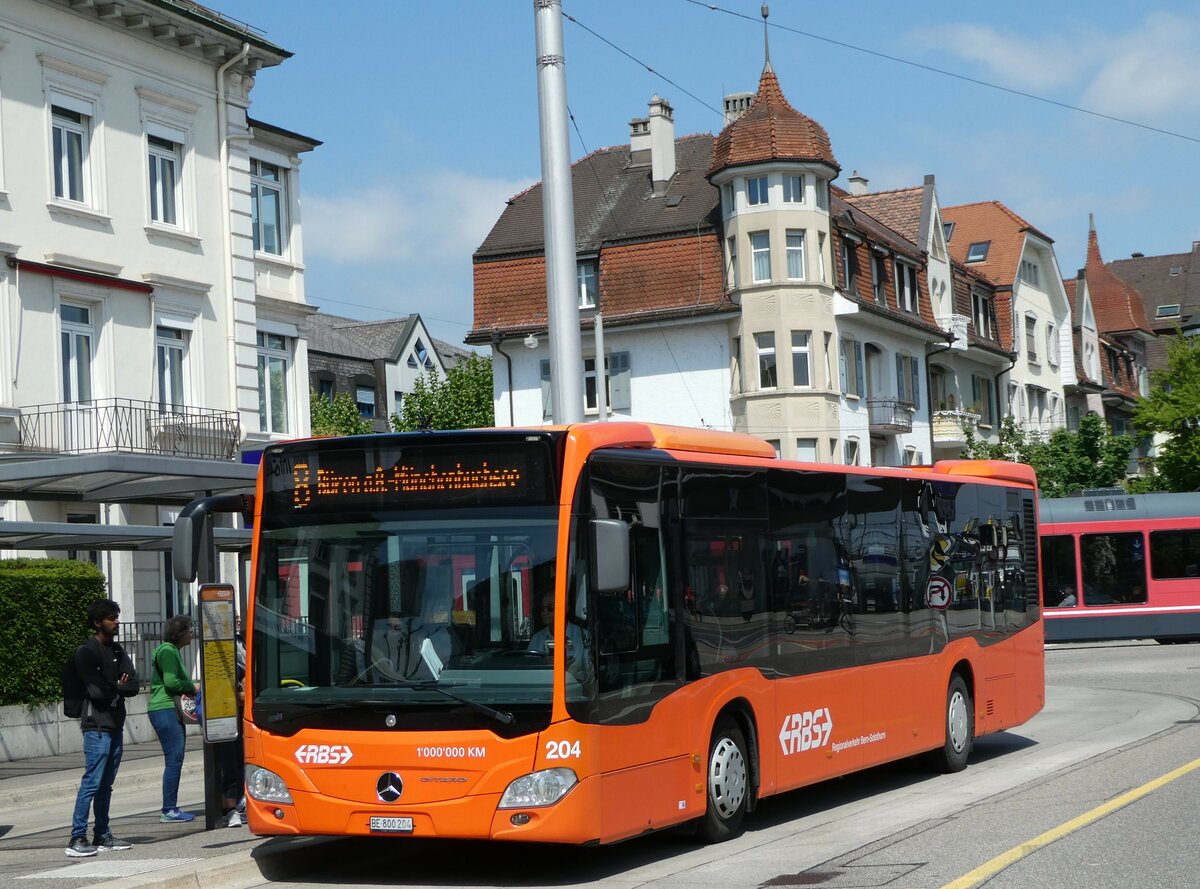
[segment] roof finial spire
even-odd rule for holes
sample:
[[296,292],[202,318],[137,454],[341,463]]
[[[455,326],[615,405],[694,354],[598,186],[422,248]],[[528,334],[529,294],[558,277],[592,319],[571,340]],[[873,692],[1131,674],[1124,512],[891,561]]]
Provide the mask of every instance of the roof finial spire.
[[764,42],[765,64],[764,70],[773,70],[771,64],[769,51],[768,24],[767,20],[769,15],[769,6],[764,2],[761,7],[761,13],[764,23]]
[[1095,232],[1094,218],[1093,213],[1089,212],[1089,232]]

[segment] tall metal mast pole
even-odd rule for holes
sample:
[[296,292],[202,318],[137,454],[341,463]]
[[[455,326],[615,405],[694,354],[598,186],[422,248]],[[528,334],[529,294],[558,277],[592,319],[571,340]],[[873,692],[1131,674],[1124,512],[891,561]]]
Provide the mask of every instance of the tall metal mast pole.
[[551,388],[554,423],[577,423],[583,420],[583,374],[578,302],[577,268],[572,185],[569,151],[565,67],[563,48],[561,0],[534,0],[546,265],[549,335],[551,355]]

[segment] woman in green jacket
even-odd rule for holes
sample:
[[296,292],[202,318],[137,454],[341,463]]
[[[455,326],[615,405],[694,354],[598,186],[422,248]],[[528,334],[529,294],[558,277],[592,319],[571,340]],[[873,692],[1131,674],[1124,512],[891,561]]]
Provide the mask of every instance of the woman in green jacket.
[[191,822],[196,816],[178,809],[178,793],[186,741],[185,730],[178,720],[173,697],[182,694],[194,694],[198,690],[179,651],[192,640],[193,622],[189,616],[184,615],[168,619],[164,629],[164,642],[156,648],[152,656],[151,693],[147,707],[149,717],[163,749],[165,764],[162,785],[162,799],[161,822]]

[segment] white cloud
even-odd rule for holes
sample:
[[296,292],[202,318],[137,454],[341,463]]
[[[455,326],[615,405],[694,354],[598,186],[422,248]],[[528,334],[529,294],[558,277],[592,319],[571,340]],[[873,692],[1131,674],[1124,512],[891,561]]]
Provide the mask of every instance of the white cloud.
[[1138,121],[1151,120],[1179,126],[1179,114],[1193,114],[1200,109],[1200,92],[1195,88],[1200,79],[1200,23],[1165,13],[1153,13],[1140,28],[1112,40],[1082,99],[1085,107],[1108,114],[1126,116]]
[[355,192],[334,196],[313,195],[304,200],[305,256],[338,264],[404,264],[433,265],[453,261],[461,263],[475,251],[503,210],[506,200],[527,186],[529,182],[488,179],[451,171],[417,175],[404,182],[384,182]]
[[[1076,82],[1087,63],[1077,43],[1086,43],[1059,37],[1042,40],[1031,40],[1028,36],[1005,34],[988,26],[959,23],[932,28],[914,35],[914,40],[927,48],[979,63],[987,70],[988,76],[998,79],[1005,85],[1028,91],[1056,89]],[[952,66],[942,64],[948,70],[953,70]]]

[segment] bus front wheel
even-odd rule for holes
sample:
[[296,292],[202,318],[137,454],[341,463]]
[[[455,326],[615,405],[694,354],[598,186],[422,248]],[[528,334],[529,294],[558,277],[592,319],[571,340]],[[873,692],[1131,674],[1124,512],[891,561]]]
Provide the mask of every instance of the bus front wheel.
[[698,826],[698,837],[706,843],[717,843],[734,836],[738,831],[746,811],[749,788],[749,768],[743,732],[732,718],[726,716],[720,718],[714,727],[710,744],[707,772],[707,809]]
[[946,731],[945,739],[942,747],[927,754],[927,761],[934,770],[946,773],[958,772],[966,767],[974,743],[974,715],[973,704],[969,689],[961,675],[955,674],[950,681],[947,693],[945,719],[943,725]]

